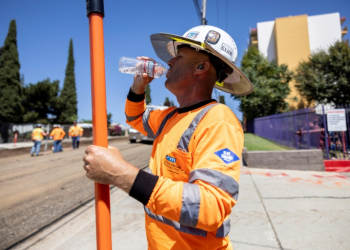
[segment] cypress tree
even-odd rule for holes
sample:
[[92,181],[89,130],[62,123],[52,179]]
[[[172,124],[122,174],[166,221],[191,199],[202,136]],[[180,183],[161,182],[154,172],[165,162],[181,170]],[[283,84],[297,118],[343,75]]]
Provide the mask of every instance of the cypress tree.
[[150,86],[149,83],[146,87],[145,93],[146,97],[146,103],[147,105],[151,103],[152,102],[151,97],[151,93]]
[[221,95],[219,97],[219,103],[226,104],[225,101],[225,96]]
[[64,85],[60,95],[61,110],[61,114],[60,114],[58,119],[60,123],[71,123],[78,119],[77,112],[77,96],[76,91],[75,78],[74,67],[75,63],[73,55],[73,42],[71,38],[70,40],[68,61],[65,74]]
[[11,20],[8,33],[4,43],[4,46],[0,48],[0,122],[12,122],[17,123],[22,121],[23,107],[21,103],[21,97],[22,89],[20,81],[20,72],[19,74],[20,65],[18,55],[17,45],[17,41],[16,20]]
[[170,107],[171,105],[170,101],[168,97],[166,97],[165,101],[163,105],[163,106],[167,106]]

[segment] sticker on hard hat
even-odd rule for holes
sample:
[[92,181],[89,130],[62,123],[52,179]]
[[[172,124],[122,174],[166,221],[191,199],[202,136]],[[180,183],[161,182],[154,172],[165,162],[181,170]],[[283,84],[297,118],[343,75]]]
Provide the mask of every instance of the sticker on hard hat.
[[205,39],[208,43],[215,44],[219,41],[220,37],[220,34],[217,32],[212,30],[207,33],[209,34],[207,34]]
[[229,46],[226,44],[222,43],[221,47],[221,51],[222,50],[226,53],[231,57],[233,53],[233,49]]
[[199,33],[200,32],[193,31],[195,32],[189,32],[186,36],[186,38],[195,39],[196,39]]
[[240,159],[239,158],[237,155],[227,148],[218,151],[214,153],[216,155],[227,164],[231,163]]

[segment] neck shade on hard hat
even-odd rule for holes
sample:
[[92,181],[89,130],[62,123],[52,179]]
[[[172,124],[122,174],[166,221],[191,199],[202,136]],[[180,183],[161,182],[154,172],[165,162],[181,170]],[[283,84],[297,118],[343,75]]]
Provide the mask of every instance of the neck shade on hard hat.
[[175,35],[171,34],[161,33],[151,35],[151,39],[152,45],[158,57],[166,63],[171,59],[177,55],[177,46],[181,44],[186,44],[198,51],[205,52],[218,58],[228,66],[228,68],[216,69],[218,74],[218,80],[215,85],[216,88],[234,95],[239,96],[247,95],[253,91],[253,86],[249,80],[239,68],[235,64],[237,57],[237,48],[232,38],[224,31],[215,27],[206,25],[202,25],[193,28],[188,31],[182,36]]

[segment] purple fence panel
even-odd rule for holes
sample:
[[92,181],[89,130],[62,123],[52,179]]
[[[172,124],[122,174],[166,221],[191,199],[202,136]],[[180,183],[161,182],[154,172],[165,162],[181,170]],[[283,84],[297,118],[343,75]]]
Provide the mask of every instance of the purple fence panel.
[[323,106],[319,106],[283,113],[254,119],[254,130],[256,135],[267,139],[288,147],[298,149],[321,149],[325,159],[349,159],[350,148],[349,147],[350,137],[349,126],[350,106],[344,106],[347,126],[347,131],[341,132],[328,132],[327,127],[327,110],[335,108],[327,106],[326,110]]

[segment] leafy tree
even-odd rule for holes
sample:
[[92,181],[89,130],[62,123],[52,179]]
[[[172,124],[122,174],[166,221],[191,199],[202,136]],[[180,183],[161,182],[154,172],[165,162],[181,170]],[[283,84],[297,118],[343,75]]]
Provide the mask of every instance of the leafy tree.
[[88,123],[92,124],[92,122],[93,124],[92,119],[82,119],[78,122],[83,123]]
[[0,48],[0,121],[5,122],[22,122],[23,107],[21,103],[22,88],[20,81],[20,72],[19,74],[20,65],[18,55],[17,44],[17,40],[16,21],[12,20],[10,23],[8,33],[4,43],[4,46]]
[[296,71],[295,77],[297,84],[296,86],[301,95],[310,103],[313,101],[323,104],[329,103],[333,103],[338,105],[350,103],[350,47],[345,43],[341,42],[337,42],[328,49],[328,52],[324,51],[320,51],[310,56],[309,60],[300,63]]
[[59,100],[59,82],[58,80],[51,82],[49,78],[45,80],[40,82],[36,84],[31,84],[24,86],[23,91],[23,104],[25,108],[25,113],[23,119],[25,123],[49,123],[49,114],[52,117],[56,117],[52,122],[56,122],[58,113],[60,109]]
[[152,102],[151,97],[151,92],[149,84],[148,86],[147,84],[145,92],[146,96],[146,103],[147,105],[151,103]]
[[166,106],[170,107],[171,105],[171,104],[168,97],[167,96],[163,105]]
[[221,95],[219,97],[219,103],[225,104],[225,96]]
[[112,122],[112,113],[108,113],[107,116],[107,126],[109,127]]
[[170,107],[175,107],[174,102],[172,101],[170,101]]
[[70,38],[69,50],[68,61],[66,69],[64,84],[60,97],[61,109],[61,113],[59,116],[59,123],[71,123],[77,119],[77,97],[75,79],[74,67],[75,63],[73,55],[73,42]]
[[241,101],[240,108],[247,120],[252,120],[255,118],[275,114],[283,111],[288,108],[288,103],[285,102],[285,99],[290,92],[289,85],[288,85],[292,78],[292,74],[286,65],[277,65],[275,61],[271,62],[262,55],[261,55],[256,47],[252,46],[248,50],[243,56],[241,64],[241,69],[250,80],[254,86],[254,90],[249,96],[236,96],[230,95],[235,99]]

